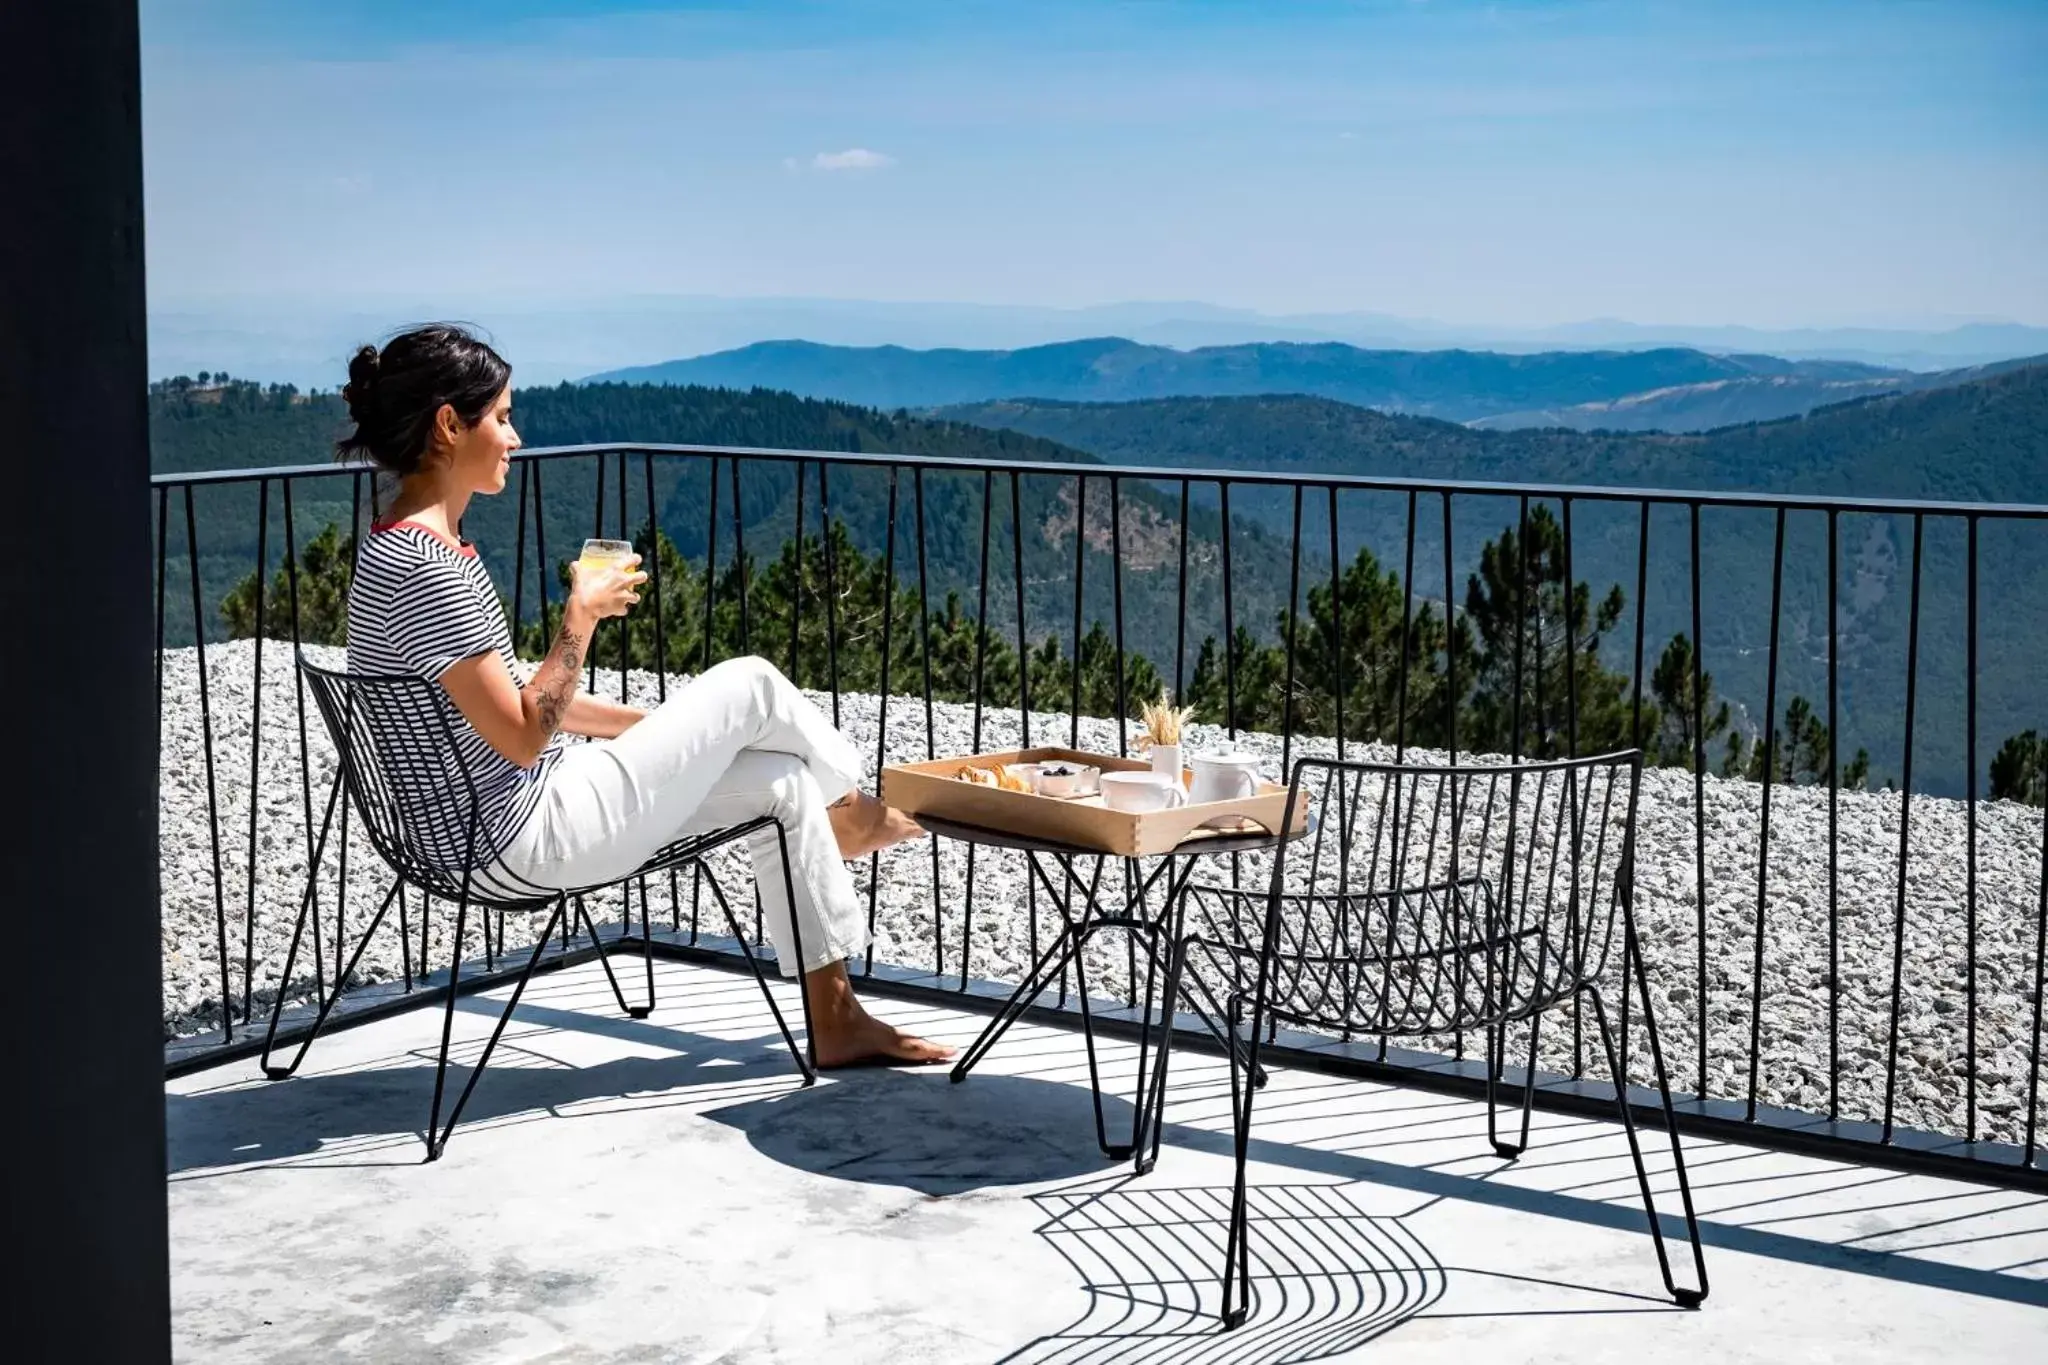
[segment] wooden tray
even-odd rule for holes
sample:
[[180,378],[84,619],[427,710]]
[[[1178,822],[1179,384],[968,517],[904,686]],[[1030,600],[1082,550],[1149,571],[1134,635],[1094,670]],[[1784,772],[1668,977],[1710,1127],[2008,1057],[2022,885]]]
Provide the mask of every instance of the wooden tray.
[[[1258,794],[1237,801],[1197,803],[1155,812],[1120,812],[1105,807],[1099,795],[1062,799],[961,781],[956,775],[964,763],[979,765],[1058,761],[1099,767],[1103,772],[1150,770],[1147,762],[1057,747],[1036,747],[1022,750],[958,756],[884,767],[880,795],[887,804],[915,815],[929,815],[1008,834],[1041,838],[1124,856],[1157,856],[1198,840],[1277,832],[1285,815],[1287,788],[1262,780]],[[1202,828],[1209,820],[1237,816],[1237,824],[1223,828]],[[1296,811],[1295,830],[1307,828],[1306,808]]]

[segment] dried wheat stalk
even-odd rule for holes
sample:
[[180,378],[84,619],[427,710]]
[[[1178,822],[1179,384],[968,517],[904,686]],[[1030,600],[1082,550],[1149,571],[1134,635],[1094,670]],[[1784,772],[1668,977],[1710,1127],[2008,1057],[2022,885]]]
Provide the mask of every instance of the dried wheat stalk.
[[1192,719],[1193,707],[1173,707],[1170,693],[1164,688],[1156,702],[1146,703],[1140,708],[1144,731],[1140,738],[1146,745],[1178,745],[1181,741],[1183,728]]

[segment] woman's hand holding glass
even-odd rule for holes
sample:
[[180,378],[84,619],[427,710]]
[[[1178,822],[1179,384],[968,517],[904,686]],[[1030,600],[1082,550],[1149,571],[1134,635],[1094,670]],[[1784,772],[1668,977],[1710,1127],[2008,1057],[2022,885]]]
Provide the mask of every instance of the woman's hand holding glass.
[[628,542],[592,540],[585,543],[581,555],[572,568],[571,601],[585,608],[596,620],[624,616],[639,599],[638,587],[647,581],[648,575],[638,569],[641,559]]

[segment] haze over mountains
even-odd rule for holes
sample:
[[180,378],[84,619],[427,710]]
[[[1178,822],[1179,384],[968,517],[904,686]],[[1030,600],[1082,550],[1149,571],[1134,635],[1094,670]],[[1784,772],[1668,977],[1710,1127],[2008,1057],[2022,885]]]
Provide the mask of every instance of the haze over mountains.
[[338,386],[353,348],[412,321],[454,316],[481,324],[518,370],[521,384],[552,383],[672,357],[700,356],[778,338],[803,338],[828,345],[1017,349],[1100,335],[1181,348],[1268,342],[1338,342],[1374,349],[1435,350],[1460,347],[1513,353],[1573,349],[1641,350],[1677,347],[1803,359],[1840,359],[1927,372],[2048,352],[2048,327],[1976,319],[1904,318],[1864,326],[1779,329],[1595,320],[1543,327],[1452,323],[1363,312],[1279,314],[1198,302],[1128,302],[1079,307],[818,298],[663,295],[563,298],[378,291],[373,283],[340,296],[152,296],[149,320],[150,374],[159,378],[225,367],[239,376],[312,388]]
[[1611,400],[1599,400],[1570,406],[1532,409],[1476,419],[1472,426],[1491,429],[1566,428],[1581,431],[1646,431],[1691,432],[1802,415],[1824,407],[1886,395],[1944,388],[2043,363],[2046,355],[1927,373],[1893,372],[1858,378],[1799,374],[1758,374],[1666,387]]
[[1845,361],[1795,360],[1760,354],[1714,355],[1690,347],[1624,351],[1550,351],[1522,354],[1458,350],[1367,350],[1338,343],[1258,343],[1180,350],[1110,336],[1014,350],[852,348],[801,341],[764,342],[710,355],[605,373],[597,381],[769,388],[885,409],[930,407],[1007,398],[1122,402],[1163,397],[1304,394],[1368,407],[1499,427],[1565,426],[1581,430],[1692,430],[1796,415],[1829,403],[1963,382],[2024,361],[1924,374]]

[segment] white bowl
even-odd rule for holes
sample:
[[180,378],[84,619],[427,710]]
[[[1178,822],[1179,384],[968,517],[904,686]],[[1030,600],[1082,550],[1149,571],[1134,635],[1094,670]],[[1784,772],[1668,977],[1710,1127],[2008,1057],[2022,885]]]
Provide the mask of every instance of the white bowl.
[[[1098,790],[1101,776],[1100,768],[1056,760],[1034,765],[1034,789],[1041,795],[1062,799],[1092,794]],[[1063,768],[1065,772],[1049,771]]]

